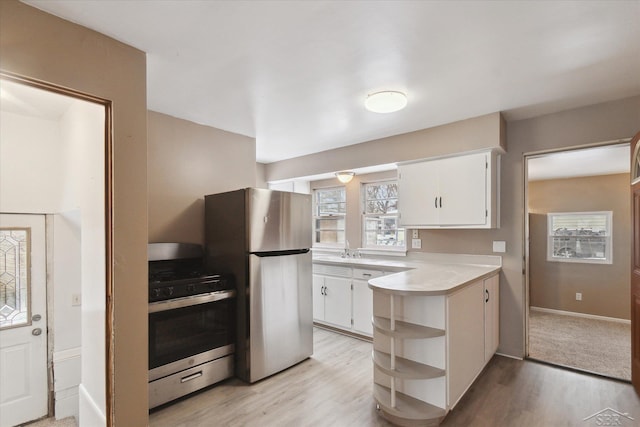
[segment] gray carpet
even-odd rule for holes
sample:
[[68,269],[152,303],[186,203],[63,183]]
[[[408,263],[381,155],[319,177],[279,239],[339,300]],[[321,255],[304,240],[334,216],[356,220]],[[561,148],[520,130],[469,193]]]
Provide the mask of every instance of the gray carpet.
[[592,319],[531,310],[529,321],[529,357],[543,361],[596,373],[614,378],[626,380],[631,380],[631,336],[629,324],[597,319]]
[[31,423],[25,424],[21,427],[77,427],[76,421],[74,417],[69,417],[59,420],[55,420],[55,418],[48,418],[36,421]]

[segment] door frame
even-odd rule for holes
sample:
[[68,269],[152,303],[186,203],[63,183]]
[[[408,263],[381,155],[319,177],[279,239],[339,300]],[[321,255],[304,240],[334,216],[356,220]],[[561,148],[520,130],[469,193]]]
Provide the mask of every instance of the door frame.
[[524,316],[523,328],[524,338],[524,359],[529,358],[529,327],[530,305],[530,273],[529,233],[528,188],[528,159],[542,155],[573,151],[578,150],[625,144],[630,142],[633,138],[624,138],[622,139],[612,140],[595,143],[544,150],[523,153],[522,160],[523,167],[522,172],[523,186],[524,186],[522,203],[523,211],[523,247],[522,272],[525,285],[524,288],[524,296],[523,300],[525,305],[523,310]]
[[631,383],[637,395],[640,396],[640,367],[638,363],[640,328],[640,320],[638,317],[637,304],[639,285],[637,280],[638,272],[638,240],[640,239],[638,227],[638,217],[640,216],[637,193],[640,182],[638,175],[638,158],[640,150],[640,131],[631,140],[630,146],[631,150],[630,169],[630,192],[631,214],[631,232],[632,236],[631,249],[631,267],[630,289],[631,331]]
[[[105,334],[105,389],[106,427],[112,427],[114,418],[113,406],[114,358],[113,319],[114,310],[113,305],[113,176],[113,110],[112,101],[90,94],[6,71],[0,70],[0,78],[12,82],[29,86],[61,95],[100,105],[104,108],[104,178],[105,186],[104,190],[105,222],[104,226],[105,238]],[[52,415],[53,396],[52,389],[52,384],[49,384],[49,416]],[[52,377],[49,375],[49,383]]]

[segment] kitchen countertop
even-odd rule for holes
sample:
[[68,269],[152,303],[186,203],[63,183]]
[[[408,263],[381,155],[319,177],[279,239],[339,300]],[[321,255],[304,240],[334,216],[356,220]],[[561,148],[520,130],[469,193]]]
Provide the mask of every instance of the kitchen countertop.
[[338,264],[363,267],[404,270],[369,280],[369,287],[373,290],[391,294],[424,296],[449,294],[474,282],[492,276],[501,270],[500,263],[496,263],[492,258],[496,258],[501,261],[500,257],[485,257],[491,260],[487,263],[473,263],[473,256],[462,256],[463,262],[456,262],[457,256],[453,255],[448,259],[440,255],[431,261],[427,256],[425,259],[395,260],[376,258],[343,258],[333,255],[320,255],[313,258],[313,263]]
[[372,258],[345,258],[335,255],[314,255],[313,259],[313,263],[332,264],[339,264],[362,267],[391,269],[399,271],[415,268],[412,262],[391,260],[390,259]]

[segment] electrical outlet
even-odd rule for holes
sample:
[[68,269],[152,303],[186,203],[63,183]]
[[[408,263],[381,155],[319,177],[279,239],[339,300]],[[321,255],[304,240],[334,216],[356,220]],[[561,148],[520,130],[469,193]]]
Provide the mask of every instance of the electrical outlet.
[[576,299],[577,301],[581,301],[582,299],[582,293],[576,293]]
[[412,239],[412,248],[415,249],[420,249],[421,247],[421,239]]
[[419,231],[417,229],[413,229],[412,232],[412,238],[414,239],[418,239],[419,237]]
[[498,253],[505,253],[506,251],[506,242],[504,241],[493,241],[493,252]]
[[72,297],[72,306],[80,306],[81,304],[81,294],[73,294]]

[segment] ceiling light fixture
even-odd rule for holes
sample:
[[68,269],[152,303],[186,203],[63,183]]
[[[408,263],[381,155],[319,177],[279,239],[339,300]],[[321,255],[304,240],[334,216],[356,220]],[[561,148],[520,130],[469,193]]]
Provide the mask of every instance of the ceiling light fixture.
[[345,183],[345,184],[351,181],[355,175],[355,172],[347,171],[336,172],[336,176],[341,183]]
[[365,102],[365,106],[367,110],[378,113],[389,113],[401,110],[407,105],[407,95],[398,91],[382,91],[367,95]]

